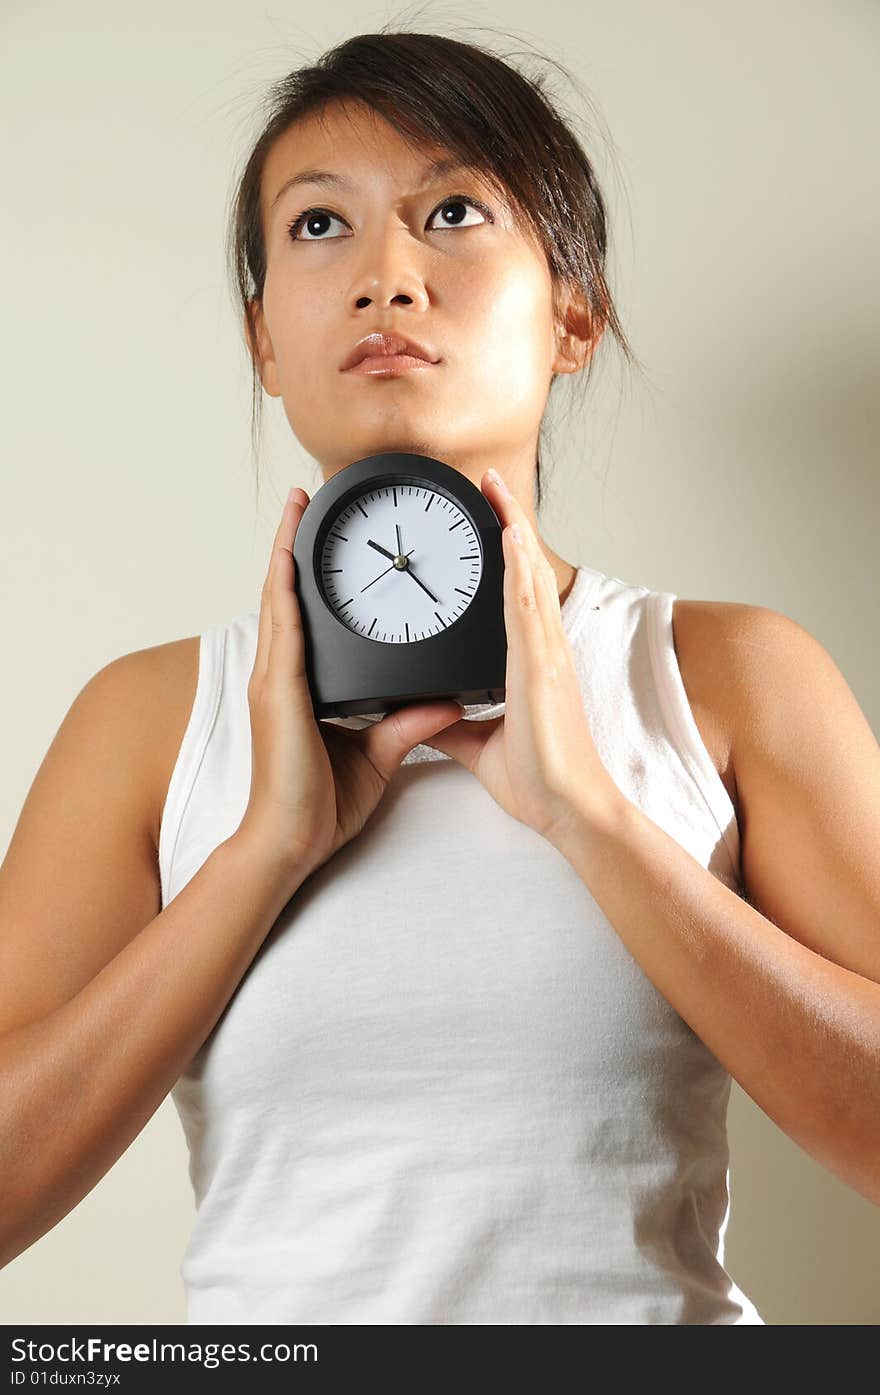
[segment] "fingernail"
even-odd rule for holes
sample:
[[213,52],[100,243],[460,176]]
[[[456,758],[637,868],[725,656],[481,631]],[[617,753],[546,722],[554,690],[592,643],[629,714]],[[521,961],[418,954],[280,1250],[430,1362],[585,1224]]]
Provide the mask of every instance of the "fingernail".
[[505,495],[509,495],[509,491],[504,481],[494,468],[490,468],[489,472],[489,476],[493,483],[497,485]]
[[518,523],[511,524],[511,532],[514,539],[518,544],[522,544],[522,534]]
[[297,487],[292,487],[289,491],[287,498],[287,503],[294,502],[299,502],[299,499],[296,497],[298,492]]

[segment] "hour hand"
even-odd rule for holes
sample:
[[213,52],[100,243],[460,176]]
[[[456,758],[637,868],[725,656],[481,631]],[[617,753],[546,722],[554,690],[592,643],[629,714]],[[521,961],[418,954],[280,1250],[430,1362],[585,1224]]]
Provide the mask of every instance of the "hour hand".
[[375,549],[384,556],[388,558],[392,561],[396,561],[396,555],[387,550],[372,539],[367,539],[368,545]]
[[[370,582],[366,586],[362,588],[361,587],[362,591],[367,589],[384,576],[388,575],[391,570],[396,569],[393,567],[389,567],[384,569],[382,573],[381,573]],[[413,549],[407,556],[407,557],[411,556]],[[383,549],[379,549],[380,551]]]

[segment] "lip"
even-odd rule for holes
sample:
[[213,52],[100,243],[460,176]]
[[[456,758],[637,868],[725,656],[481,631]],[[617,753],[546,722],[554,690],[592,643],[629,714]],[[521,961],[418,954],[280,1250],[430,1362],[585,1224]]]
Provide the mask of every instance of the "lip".
[[425,364],[432,364],[439,361],[429,348],[399,333],[373,331],[359,340],[340,367],[340,371],[347,371],[357,367],[362,362],[368,359],[382,358],[387,359],[415,360]]
[[413,370],[422,370],[436,365],[426,360],[410,355],[399,354],[383,355],[370,355],[344,371],[364,375],[394,376]]

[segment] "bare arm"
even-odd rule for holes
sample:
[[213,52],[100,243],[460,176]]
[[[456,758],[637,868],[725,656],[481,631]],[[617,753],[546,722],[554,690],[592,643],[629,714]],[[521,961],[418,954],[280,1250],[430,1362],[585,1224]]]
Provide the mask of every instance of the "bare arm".
[[9,1262],[61,1220],[89,1193],[139,1134],[213,1028],[281,910],[291,897],[291,876],[261,861],[259,851],[238,834],[217,847],[182,891],[71,999],[42,1018],[12,1028],[0,1037],[0,1198],[0,1266]]
[[741,899],[628,800],[600,829],[589,817],[574,826],[564,852],[650,979],[763,1111],[815,1159],[876,1206],[880,1202],[880,746],[838,667],[817,640],[790,618],[760,607],[708,602],[702,622],[689,621],[686,640],[704,651],[693,674],[699,691],[711,666],[727,703],[743,840],[742,866],[748,900]]
[[270,856],[265,841],[240,828],[216,848],[175,898],[162,909],[157,842],[168,779],[192,706],[198,671],[198,636],[117,658],[91,678],[75,698],[37,771],[0,870],[0,1265],[7,1263],[55,1225],[96,1185],[140,1132],[213,1028],[282,908],[302,883],[295,862],[282,868]]

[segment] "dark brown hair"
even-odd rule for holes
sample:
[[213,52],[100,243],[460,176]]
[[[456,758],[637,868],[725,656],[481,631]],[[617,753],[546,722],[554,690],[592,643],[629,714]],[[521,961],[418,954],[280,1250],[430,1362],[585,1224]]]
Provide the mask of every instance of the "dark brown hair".
[[[260,200],[263,167],[273,143],[300,118],[317,113],[334,101],[362,102],[380,114],[408,141],[443,147],[480,172],[502,192],[517,228],[535,235],[545,251],[552,279],[557,314],[560,294],[572,291],[589,311],[594,331],[610,329],[630,366],[640,366],[619,323],[605,275],[608,236],[606,208],[591,162],[574,133],[545,95],[543,77],[530,78],[487,49],[443,35],[384,28],[380,32],[354,35],[325,53],[315,64],[294,70],[269,88],[265,124],[246,162],[233,199],[226,248],[242,325],[252,324],[250,301],[262,299],[266,270],[266,252]],[[257,445],[257,414],[263,398],[259,368],[252,355],[252,442]],[[540,456],[536,460],[535,510],[542,506]],[[595,355],[591,355],[585,372],[578,375],[587,386]],[[553,375],[550,392],[561,375]]]

